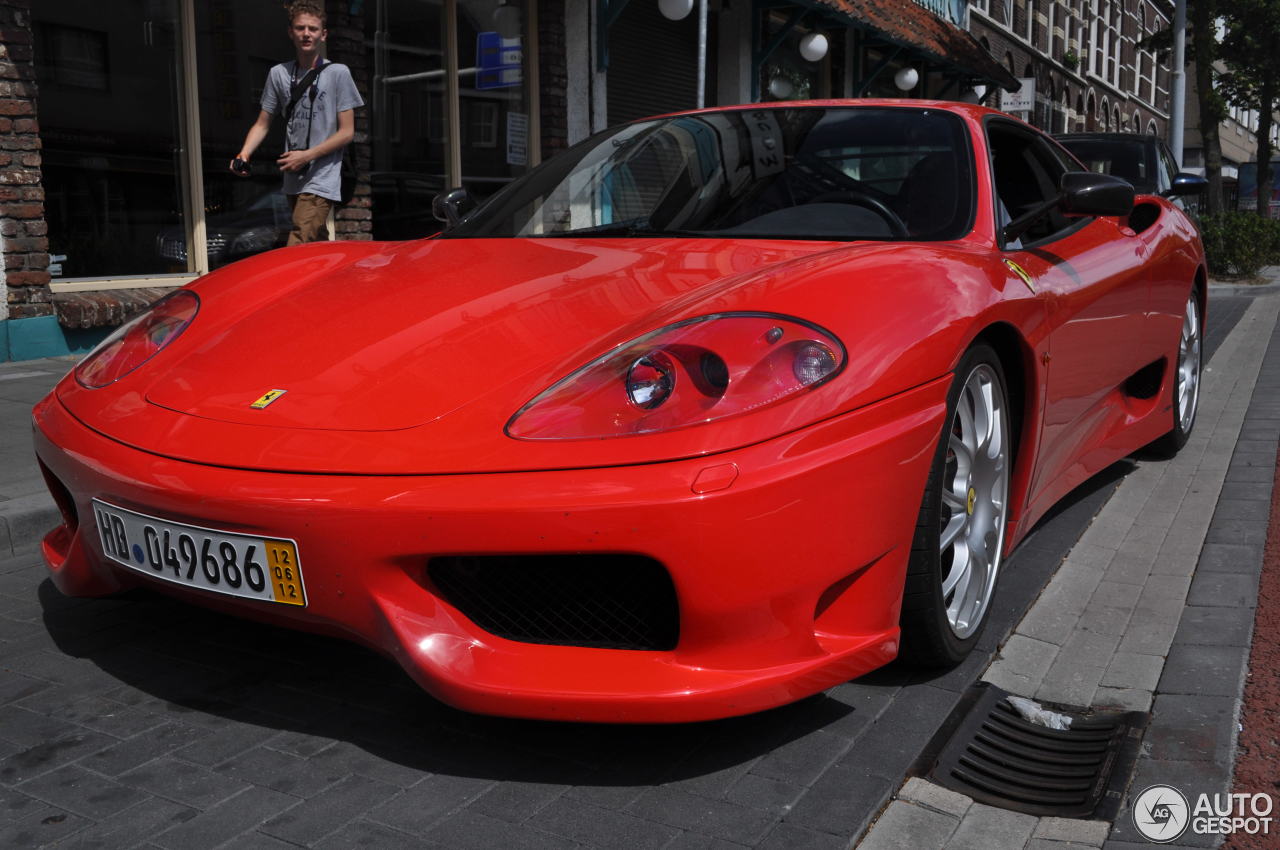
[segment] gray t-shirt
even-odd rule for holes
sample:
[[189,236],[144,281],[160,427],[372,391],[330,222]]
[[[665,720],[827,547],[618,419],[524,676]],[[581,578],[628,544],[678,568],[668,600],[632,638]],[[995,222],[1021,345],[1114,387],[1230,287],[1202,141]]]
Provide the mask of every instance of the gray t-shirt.
[[[337,113],[359,107],[364,103],[354,83],[349,68],[345,64],[325,62],[322,70],[297,103],[285,131],[288,151],[306,149],[322,142],[337,131]],[[335,201],[340,200],[342,150],[340,149],[311,162],[302,172],[283,172],[283,191],[287,196],[307,192]],[[270,70],[261,101],[261,109],[273,115],[284,115],[289,104],[293,82],[305,76],[305,69],[300,71],[295,61],[277,64]]]

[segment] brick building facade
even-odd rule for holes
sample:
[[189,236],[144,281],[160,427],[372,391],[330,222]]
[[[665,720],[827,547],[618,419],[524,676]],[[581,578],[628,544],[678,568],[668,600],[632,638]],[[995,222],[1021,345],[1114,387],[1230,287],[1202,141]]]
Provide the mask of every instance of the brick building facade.
[[1105,131],[1168,134],[1170,78],[1168,66],[1153,51],[1140,48],[1141,40],[1170,26],[1172,3],[1157,0],[970,0],[969,30],[996,58],[1018,77],[1035,79],[1035,111],[1025,117],[1036,126],[1051,132]]

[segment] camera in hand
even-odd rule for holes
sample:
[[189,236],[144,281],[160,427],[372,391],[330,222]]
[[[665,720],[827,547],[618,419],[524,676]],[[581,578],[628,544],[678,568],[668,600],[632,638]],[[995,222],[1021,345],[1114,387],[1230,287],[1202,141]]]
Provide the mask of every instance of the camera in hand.
[[250,167],[248,162],[238,157],[233,160],[232,167],[233,172],[241,176],[250,176]]

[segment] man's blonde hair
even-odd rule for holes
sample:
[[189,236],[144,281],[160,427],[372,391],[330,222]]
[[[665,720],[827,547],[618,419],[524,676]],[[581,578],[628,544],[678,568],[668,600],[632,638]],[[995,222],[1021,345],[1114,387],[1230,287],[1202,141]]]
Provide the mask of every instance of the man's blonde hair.
[[300,14],[308,14],[316,17],[320,20],[322,27],[327,26],[326,15],[322,3],[315,0],[293,0],[284,4],[284,8],[291,24]]

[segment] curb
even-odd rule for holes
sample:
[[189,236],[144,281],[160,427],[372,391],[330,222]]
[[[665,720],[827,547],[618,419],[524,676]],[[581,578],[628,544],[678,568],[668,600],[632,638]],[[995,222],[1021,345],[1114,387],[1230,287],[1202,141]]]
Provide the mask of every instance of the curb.
[[60,513],[49,494],[41,493],[16,498],[0,502],[0,556],[12,556],[19,550],[38,543],[43,536],[62,521]]
[[1259,296],[1280,293],[1280,282],[1273,282],[1265,284],[1242,284],[1210,280],[1208,285],[1215,292],[1231,296]]

